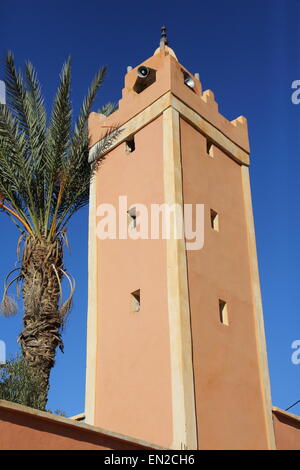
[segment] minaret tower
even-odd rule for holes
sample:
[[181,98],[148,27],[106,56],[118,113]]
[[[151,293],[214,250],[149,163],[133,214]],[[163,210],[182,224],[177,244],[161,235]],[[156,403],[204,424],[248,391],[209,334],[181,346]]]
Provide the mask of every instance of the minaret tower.
[[[118,125],[122,130],[110,148],[91,186],[89,250],[89,296],[87,362],[86,419],[88,423],[167,448],[182,449],[273,449],[274,444],[268,371],[249,179],[249,149],[247,123],[243,116],[229,122],[220,112],[212,90],[203,91],[198,74],[193,75],[179,63],[174,52],[168,45],[165,28],[163,28],[160,46],[151,57],[134,69],[129,66],[118,110],[108,117],[92,113],[89,122],[91,142],[90,159],[92,163],[95,149],[108,127]],[[132,239],[119,232],[122,217],[121,210],[128,214],[129,230],[138,232],[137,214],[140,203],[150,212],[153,204],[204,205],[204,245],[196,249],[187,249],[186,239],[155,237]],[[116,209],[117,229],[115,237],[104,239],[98,237],[103,204],[109,204]],[[125,195],[127,207],[120,208],[120,195],[124,205]]]

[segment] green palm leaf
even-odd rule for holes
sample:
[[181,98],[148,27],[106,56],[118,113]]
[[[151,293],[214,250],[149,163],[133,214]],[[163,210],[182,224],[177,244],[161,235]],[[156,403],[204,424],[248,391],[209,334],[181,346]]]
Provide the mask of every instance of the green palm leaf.
[[[45,408],[49,386],[49,373],[55,362],[55,352],[57,347],[63,348],[61,333],[67,314],[71,307],[75,284],[72,277],[66,270],[63,264],[63,247],[66,240],[66,226],[71,217],[89,201],[90,182],[98,165],[103,159],[103,154],[115,140],[120,130],[108,131],[95,150],[95,163],[91,166],[88,160],[89,152],[88,118],[98,91],[105,77],[106,68],[102,67],[95,75],[73,128],[72,121],[71,88],[71,59],[67,60],[61,71],[59,83],[48,122],[40,84],[35,70],[30,62],[26,62],[24,76],[16,69],[13,53],[8,53],[5,64],[5,75],[4,79],[7,91],[7,105],[0,104],[0,215],[7,214],[22,233],[18,251],[22,245],[19,272],[5,288],[2,304],[3,314],[12,314],[15,309],[7,291],[13,282],[21,282],[23,291],[24,309],[23,330],[19,338],[22,350],[29,368],[40,377],[42,386],[38,391],[39,401]],[[62,280],[63,276],[69,281],[70,291],[67,300],[63,301]],[[102,108],[103,114],[109,115],[116,107],[109,103]]]

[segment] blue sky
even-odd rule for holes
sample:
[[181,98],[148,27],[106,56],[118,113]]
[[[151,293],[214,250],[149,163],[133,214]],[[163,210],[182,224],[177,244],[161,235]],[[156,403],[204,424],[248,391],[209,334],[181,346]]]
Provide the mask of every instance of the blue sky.
[[[236,0],[200,2],[153,1],[147,4],[134,0],[130,2],[102,2],[87,0],[81,3],[67,0],[46,2],[16,0],[12,2],[0,2],[0,54],[2,59],[9,48],[14,52],[19,66],[29,59],[35,64],[42,84],[47,106],[49,106],[55,92],[62,62],[71,54],[73,62],[73,104],[76,112],[93,75],[101,65],[108,65],[109,69],[106,81],[99,95],[95,110],[102,104],[120,99],[127,65],[136,65],[152,55],[159,42],[160,25],[167,24],[169,43],[174,49],[180,62],[192,72],[199,72],[203,87],[214,91],[221,112],[230,120],[244,114],[248,120],[252,154],[251,176],[257,241],[273,401],[276,406],[285,408],[300,398],[300,367],[291,363],[291,342],[300,338],[300,219],[299,210],[300,164],[300,107],[291,103],[291,82],[300,78],[299,47],[300,4],[298,0],[253,0],[247,3]],[[66,253],[65,264],[76,278],[77,288],[74,307],[64,334],[65,354],[58,352],[56,365],[51,376],[51,387],[48,406],[53,410],[59,408],[71,415],[82,411],[84,406],[87,289],[87,209],[83,209],[69,224],[70,253]],[[5,216],[0,214],[0,285],[16,261],[16,246],[18,235],[15,228]],[[0,318],[0,338],[7,343],[8,354],[17,351],[16,338],[21,328],[21,314],[11,319]],[[292,409],[300,415],[300,405]]]

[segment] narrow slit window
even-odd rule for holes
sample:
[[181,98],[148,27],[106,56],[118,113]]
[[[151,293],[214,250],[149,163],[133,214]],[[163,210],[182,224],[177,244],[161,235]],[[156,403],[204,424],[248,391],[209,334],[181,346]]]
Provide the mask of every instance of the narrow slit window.
[[141,300],[140,293],[140,289],[137,290],[131,293],[131,308],[132,312],[139,312],[140,310],[140,304]]
[[130,136],[130,138],[126,140],[126,152],[127,154],[131,153],[135,151],[135,140],[133,135],[131,138]]
[[137,221],[136,208],[134,207],[127,212],[128,216],[129,228],[132,229],[136,229],[136,219]]
[[206,151],[209,156],[213,157],[213,146],[212,142],[208,139],[207,138],[206,145]]
[[229,324],[228,312],[227,303],[224,301],[220,299],[219,300],[219,308],[220,322],[223,324],[228,326]]
[[217,212],[211,209],[210,212],[211,228],[216,231],[219,231],[219,216]]

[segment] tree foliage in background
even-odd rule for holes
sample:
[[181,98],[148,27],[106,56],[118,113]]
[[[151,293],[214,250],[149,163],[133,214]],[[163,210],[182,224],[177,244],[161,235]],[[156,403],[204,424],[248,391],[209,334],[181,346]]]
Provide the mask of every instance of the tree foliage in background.
[[1,399],[17,403],[37,409],[44,410],[44,404],[39,393],[39,389],[41,385],[41,381],[39,377],[32,369],[28,368],[25,358],[21,355],[17,355],[16,358],[12,358],[4,364],[0,365],[0,399]]
[[28,368],[27,360],[19,353],[15,357],[11,357],[11,359],[4,364],[0,364],[0,400],[5,400],[44,411],[61,416],[66,417],[66,413],[59,409],[53,411],[44,408],[44,404],[40,399],[39,389],[41,385],[41,381],[39,377],[32,369]]
[[[89,148],[89,139],[87,121],[99,88],[104,80],[106,68],[101,68],[97,73],[84,100],[78,117],[73,125],[71,98],[71,63],[69,59],[64,65],[61,72],[59,84],[53,104],[50,119],[47,118],[44,102],[36,72],[31,63],[26,63],[24,76],[16,68],[13,53],[8,53],[5,64],[4,79],[7,92],[7,105],[0,105],[0,211],[8,215],[21,233],[17,249],[20,265],[7,276],[1,308],[4,315],[8,316],[16,312],[16,303],[8,296],[8,289],[15,281],[22,290],[24,307],[23,330],[19,337],[19,342],[30,371],[41,379],[38,385],[39,396],[37,400],[39,407],[45,408],[49,387],[49,374],[55,362],[55,355],[57,347],[64,349],[61,334],[67,314],[70,310],[75,286],[72,276],[67,272],[63,262],[64,245],[67,243],[66,232],[67,223],[74,214],[88,203],[90,183],[98,164],[120,131],[108,129],[103,138],[94,150],[95,163],[92,167],[88,162]],[[64,276],[70,285],[70,294],[67,300],[63,302],[62,281]],[[106,105],[101,112],[107,114],[115,109],[110,105]]]

